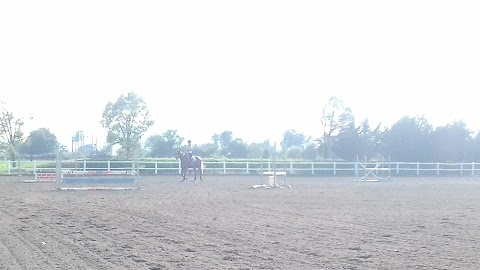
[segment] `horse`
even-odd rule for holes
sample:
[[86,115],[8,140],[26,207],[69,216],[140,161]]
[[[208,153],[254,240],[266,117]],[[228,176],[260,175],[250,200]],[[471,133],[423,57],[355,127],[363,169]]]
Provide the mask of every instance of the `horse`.
[[193,181],[195,181],[197,176],[197,169],[199,169],[200,180],[203,181],[202,177],[203,169],[203,162],[201,158],[197,156],[192,157],[193,161],[191,164],[186,153],[184,153],[180,150],[178,150],[176,159],[180,160],[181,174],[181,176],[184,178],[180,181],[182,182],[186,180],[186,174],[189,168],[192,168],[194,172],[195,176]]

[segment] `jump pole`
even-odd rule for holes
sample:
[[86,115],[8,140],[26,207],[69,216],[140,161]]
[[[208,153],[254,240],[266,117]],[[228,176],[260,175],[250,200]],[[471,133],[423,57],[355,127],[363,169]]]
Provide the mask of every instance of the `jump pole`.
[[274,183],[273,187],[277,187],[277,179],[276,175],[277,177],[276,161],[276,142],[274,143],[273,152],[273,171],[274,179]]
[[60,184],[62,173],[62,162],[61,151],[59,150],[57,150],[56,161],[56,187],[58,191],[60,188]]
[[368,156],[364,155],[364,163],[365,165],[364,176],[365,180],[367,176],[367,166],[368,168],[367,161],[367,157]]

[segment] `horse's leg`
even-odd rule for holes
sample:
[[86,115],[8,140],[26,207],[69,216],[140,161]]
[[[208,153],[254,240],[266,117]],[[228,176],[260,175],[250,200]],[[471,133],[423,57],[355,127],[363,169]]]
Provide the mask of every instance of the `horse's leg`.
[[199,166],[199,176],[201,181],[203,181],[202,176],[202,163],[200,163]]
[[194,166],[192,166],[192,170],[194,171],[194,180],[192,181],[196,181],[197,171],[196,172],[196,167]]
[[180,181],[182,182],[186,180],[186,171],[183,167],[181,170],[181,175],[183,179]]

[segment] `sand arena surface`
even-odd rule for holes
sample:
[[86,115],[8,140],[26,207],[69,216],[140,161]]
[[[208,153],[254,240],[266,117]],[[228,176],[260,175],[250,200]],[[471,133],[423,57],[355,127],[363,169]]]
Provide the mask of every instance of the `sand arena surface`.
[[218,176],[204,175],[204,182],[179,182],[180,176],[142,177],[140,183],[142,190],[118,191],[55,191],[55,183],[18,183],[16,177],[0,177],[0,269],[195,269],[470,269],[480,269],[480,181],[479,177],[453,178],[393,178],[393,182],[377,183],[358,183],[349,178],[288,177],[291,189],[252,189],[251,186],[259,183],[259,178],[252,176]]

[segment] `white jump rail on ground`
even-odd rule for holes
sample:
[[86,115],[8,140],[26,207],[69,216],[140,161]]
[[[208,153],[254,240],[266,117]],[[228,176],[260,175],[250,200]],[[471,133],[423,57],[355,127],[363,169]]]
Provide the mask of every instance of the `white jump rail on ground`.
[[137,160],[133,162],[131,171],[87,171],[69,170],[62,172],[62,167],[61,156],[57,154],[57,160],[56,173],[57,177],[56,181],[57,185],[56,189],[59,190],[130,190],[136,190],[140,189],[137,176],[138,176],[138,162]]
[[[382,160],[383,161],[376,162],[374,167],[369,167],[368,165],[366,155],[365,158],[364,163],[360,163],[357,156],[357,164],[359,164],[361,168],[359,169],[364,171],[364,173],[359,179],[355,179],[354,181],[363,182],[380,182],[385,180],[390,180],[391,175],[390,156],[387,163]],[[385,173],[386,171],[387,175],[385,177]]]
[[[260,183],[259,185],[253,185],[252,188],[281,188],[286,186],[286,179],[287,173],[285,172],[273,172],[269,171],[267,172],[263,172],[260,174],[261,178]],[[283,180],[281,185],[277,182],[278,177],[282,177],[282,181]]]
[[37,183],[41,182],[46,183],[51,182],[49,183],[56,182],[57,180],[57,174],[56,172],[50,173],[36,173],[34,174],[35,178],[32,180],[24,180],[21,182],[28,183]]
[[[57,180],[57,172],[39,172],[34,174],[34,179],[22,180],[20,180],[20,182],[29,183],[55,183]],[[62,178],[64,172],[61,172],[60,174],[60,178]]]
[[121,173],[107,173],[109,174],[100,173],[96,174],[91,172],[86,171],[85,174],[65,174],[61,181],[57,186],[57,189],[62,190],[130,190],[139,189],[138,179],[134,176],[138,175],[134,172],[128,173],[123,172]]

